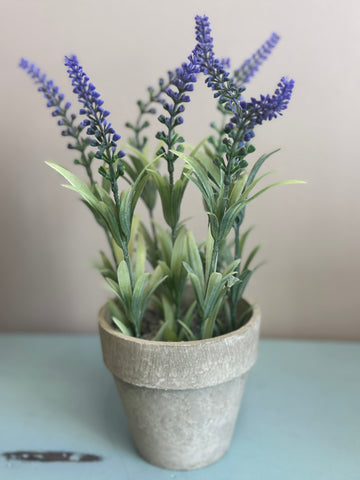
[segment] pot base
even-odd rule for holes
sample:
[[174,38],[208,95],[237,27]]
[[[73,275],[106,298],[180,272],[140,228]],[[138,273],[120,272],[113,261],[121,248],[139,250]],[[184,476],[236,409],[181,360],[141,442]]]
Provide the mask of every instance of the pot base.
[[230,445],[245,383],[245,374],[228,382],[210,387],[187,390],[163,390],[131,385],[114,376],[115,381],[123,404],[129,426],[137,449],[143,458],[154,465],[167,469],[176,470],[190,470],[206,466],[219,460],[226,452]]

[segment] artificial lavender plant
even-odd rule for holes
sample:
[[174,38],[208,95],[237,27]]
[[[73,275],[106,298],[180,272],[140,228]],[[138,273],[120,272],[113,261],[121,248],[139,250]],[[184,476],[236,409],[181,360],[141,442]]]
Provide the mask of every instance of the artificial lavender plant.
[[[32,64],[23,58],[19,64],[35,81],[62,129],[62,135],[69,138],[68,148],[78,152],[74,164],[84,167],[87,177],[86,183],[59,164],[47,162],[70,183],[66,186],[79,194],[105,233],[108,243],[110,256],[101,250],[99,269],[117,299],[108,301],[114,327],[127,335],[141,336],[148,335],[146,318],[149,302],[157,312],[159,320],[153,339],[175,341],[208,338],[228,332],[240,327],[247,319],[252,306],[239,311],[245,288],[256,268],[252,264],[259,247],[253,248],[248,256],[244,258],[244,246],[250,230],[241,231],[246,208],[249,203],[271,187],[297,181],[284,181],[265,186],[254,193],[254,189],[267,174],[258,177],[258,172],[271,153],[254,160],[250,169],[248,159],[255,150],[252,142],[257,126],[282,114],[288,105],[295,82],[282,77],[273,95],[247,99],[244,88],[277,44],[279,37],[275,34],[235,71],[229,71],[229,60],[216,58],[208,16],[196,16],[196,46],[184,63],[159,81],[157,88],[148,88],[148,98],[137,102],[139,113],[134,122],[125,124],[132,134],[122,151],[118,146],[120,138],[108,120],[110,112],[104,108],[102,99],[74,55],[65,58],[65,65],[75,93],[81,105],[79,113],[84,119],[80,122],[56,86]],[[184,111],[199,75],[205,77],[206,84],[212,90],[218,106],[220,121],[211,125],[215,132],[194,148],[188,147],[180,133]],[[209,228],[206,240],[198,245],[192,233],[180,219],[181,203],[190,181],[201,191]],[[146,130],[159,107],[163,112],[156,118],[161,126],[156,136],[159,142],[155,158],[150,158]],[[134,212],[140,197],[147,208],[151,222],[150,231]],[[158,196],[161,202],[166,228],[160,226],[154,217],[154,208]],[[192,288],[194,301],[189,305],[183,301],[187,284]],[[162,175],[157,167],[165,162],[167,169],[166,175]],[[233,230],[235,241],[230,241]]]

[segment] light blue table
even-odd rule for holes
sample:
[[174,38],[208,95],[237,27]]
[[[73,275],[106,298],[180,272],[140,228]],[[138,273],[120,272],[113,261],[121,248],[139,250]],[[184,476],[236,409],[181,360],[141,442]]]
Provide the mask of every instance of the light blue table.
[[[317,342],[261,340],[258,362],[250,373],[232,445],[225,457],[217,463],[204,469],[187,472],[166,471],[150,465],[139,458],[133,446],[112,378],[102,363],[99,339],[95,336],[2,334],[0,338],[0,480],[7,480],[96,480],[212,480],[360,480],[360,344]],[[101,460],[90,462],[76,462],[77,457],[73,455],[70,462],[19,461],[4,457],[3,453],[15,451],[48,451],[98,455]]]

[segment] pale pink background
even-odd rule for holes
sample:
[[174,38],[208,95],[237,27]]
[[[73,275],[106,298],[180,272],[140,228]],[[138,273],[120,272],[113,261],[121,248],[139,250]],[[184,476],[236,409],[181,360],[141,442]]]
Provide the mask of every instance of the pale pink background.
[[[193,18],[196,13],[207,13],[211,19],[217,55],[231,57],[234,66],[240,64],[275,30],[282,38],[275,52],[249,87],[248,95],[271,92],[282,75],[288,75],[296,79],[294,97],[285,116],[258,129],[255,143],[258,155],[278,147],[283,149],[268,163],[268,170],[279,170],[274,179],[296,178],[306,180],[308,185],[281,187],[268,193],[248,208],[247,224],[256,226],[251,240],[263,245],[260,257],[268,262],[255,276],[247,295],[260,303],[263,313],[263,336],[360,340],[359,249],[359,186],[360,170],[359,147],[360,76],[359,61],[360,29],[360,3],[355,0],[256,0],[244,2],[238,0],[126,1],[64,0],[60,1],[38,0],[16,1],[2,0],[0,25],[1,65],[1,174],[0,178],[1,238],[0,331],[46,331],[91,332],[96,331],[96,313],[108,295],[100,276],[92,267],[105,243],[101,232],[76,196],[60,187],[61,179],[43,163],[50,159],[71,168],[72,154],[66,148],[58,126],[45,107],[44,100],[24,72],[17,68],[19,57],[25,56],[38,64],[57,82],[75,104],[63,64],[64,54],[76,53],[111,111],[111,120],[117,131],[126,138],[125,121],[135,119],[137,98],[146,98],[146,87],[183,61],[194,46]],[[200,83],[186,113],[183,134],[193,143],[210,133],[208,126],[215,110],[210,92]],[[182,214],[183,218],[192,217],[190,224],[199,240],[206,234],[206,223],[197,191],[188,192]]]

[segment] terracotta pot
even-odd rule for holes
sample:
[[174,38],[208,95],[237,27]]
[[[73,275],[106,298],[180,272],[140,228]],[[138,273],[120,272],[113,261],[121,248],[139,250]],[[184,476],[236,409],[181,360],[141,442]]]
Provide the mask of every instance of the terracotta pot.
[[119,392],[136,447],[143,458],[153,464],[167,469],[186,470],[202,467],[214,462],[223,456],[230,445],[243,391],[247,373],[256,360],[260,321],[260,310],[256,306],[247,324],[232,333],[206,340],[179,342],[150,341],[127,336],[112,328],[106,305],[99,312],[99,325],[104,362],[113,375]]

